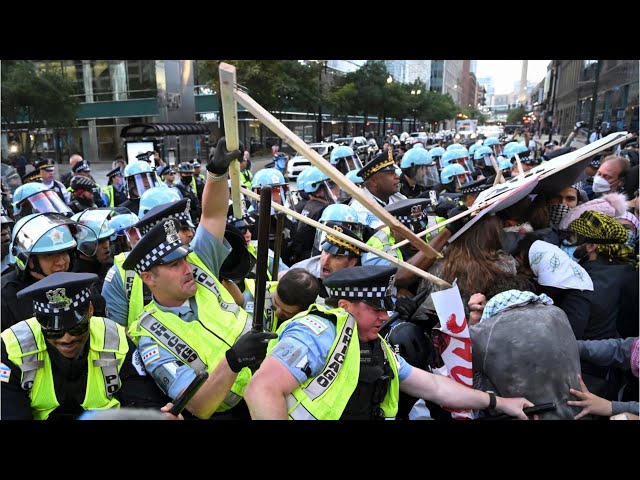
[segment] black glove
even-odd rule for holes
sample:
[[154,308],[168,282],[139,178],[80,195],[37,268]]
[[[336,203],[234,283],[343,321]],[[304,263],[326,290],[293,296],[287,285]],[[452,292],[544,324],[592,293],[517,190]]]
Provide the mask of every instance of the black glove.
[[446,197],[441,198],[438,203],[435,207],[434,211],[437,217],[448,218],[448,212],[452,209],[457,207],[458,205],[457,201],[450,200]]
[[417,309],[418,307],[416,301],[409,297],[399,297],[396,301],[394,311],[400,314],[400,318],[409,321]]
[[[445,224],[445,228],[450,231],[453,236],[456,233],[471,219],[471,215],[466,215],[446,225]],[[469,209],[464,205],[462,206],[457,206],[453,208],[448,211],[448,218],[451,218]]]
[[233,346],[226,352],[226,359],[232,371],[238,373],[243,367],[257,368],[265,357],[268,341],[277,337],[277,333],[271,332],[249,331],[237,339]]
[[215,152],[210,158],[206,168],[210,172],[216,175],[221,175],[227,172],[229,165],[233,159],[242,160],[243,156],[244,147],[242,143],[239,144],[239,149],[234,151],[228,152],[226,148],[226,142],[225,137],[221,137],[217,144]]

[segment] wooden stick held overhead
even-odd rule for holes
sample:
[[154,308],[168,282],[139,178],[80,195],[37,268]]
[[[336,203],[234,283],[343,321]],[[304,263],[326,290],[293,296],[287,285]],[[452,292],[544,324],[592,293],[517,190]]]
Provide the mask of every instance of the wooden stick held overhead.
[[[339,238],[344,241],[356,246],[360,249],[379,256],[389,261],[393,264],[399,267],[405,268],[417,275],[445,288],[451,288],[451,285],[442,279],[422,270],[391,255],[352,238],[340,232],[325,225],[315,221],[277,203],[272,202],[270,206],[279,212],[283,212],[304,223],[314,227]],[[248,190],[243,187],[240,187],[241,192],[250,198],[257,200],[261,198],[255,193]]]
[[[233,94],[233,90],[236,83],[236,67],[222,62],[219,67],[220,85],[220,95],[222,107],[224,124],[227,151],[238,150],[239,144],[237,105]],[[238,160],[233,160],[229,167],[229,172],[231,183],[231,192],[234,216],[237,218],[242,218],[242,210],[240,189],[240,166]]]
[[440,254],[423,241],[376,202],[371,200],[363,191],[350,181],[339,171],[312,149],[289,129],[255,101],[247,94],[235,88],[234,93],[235,99],[265,125],[287,143],[293,147],[337,184],[345,191],[367,208],[392,230],[394,236],[404,236],[415,248],[428,255],[433,254],[439,256]]

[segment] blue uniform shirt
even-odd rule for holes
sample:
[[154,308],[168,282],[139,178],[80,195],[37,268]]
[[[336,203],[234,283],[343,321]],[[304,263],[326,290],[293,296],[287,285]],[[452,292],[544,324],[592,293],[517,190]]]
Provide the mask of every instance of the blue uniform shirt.
[[[122,280],[119,267],[114,264],[107,273],[105,279],[102,290],[102,295],[105,299],[109,314],[109,318],[122,325],[126,326],[128,322],[128,303],[127,295]],[[197,256],[210,268],[212,273],[217,274],[221,265],[228,254],[230,246],[225,240],[224,246],[203,227],[198,226],[195,235],[190,244],[191,247]]]
[[[160,387],[170,398],[175,399],[180,392],[195,378],[196,373],[191,367],[178,360],[170,351],[150,337],[142,336],[139,341],[139,349],[146,369]],[[191,243],[192,248],[203,262],[216,275],[229,252],[227,241],[223,244],[203,227],[199,226]],[[155,303],[161,311],[177,314],[183,321],[190,322],[196,320],[198,316],[198,307],[194,296],[178,307],[166,307]]]
[[[314,319],[313,324],[305,324],[305,317],[295,319],[287,325],[279,337],[278,343],[271,352],[271,355],[278,359],[300,383],[321,373],[336,335],[336,327],[333,323],[322,317],[314,315],[308,315]],[[401,356],[397,355],[399,363],[399,378],[401,382],[409,376],[413,368]],[[327,328],[319,332],[318,323],[324,324]]]

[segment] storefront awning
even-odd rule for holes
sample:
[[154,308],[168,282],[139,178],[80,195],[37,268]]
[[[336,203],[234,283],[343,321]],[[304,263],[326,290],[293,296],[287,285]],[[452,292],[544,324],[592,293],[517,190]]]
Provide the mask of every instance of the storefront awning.
[[125,138],[154,137],[159,137],[169,135],[209,135],[210,131],[207,125],[198,123],[146,123],[142,124],[133,124],[122,128],[120,137]]

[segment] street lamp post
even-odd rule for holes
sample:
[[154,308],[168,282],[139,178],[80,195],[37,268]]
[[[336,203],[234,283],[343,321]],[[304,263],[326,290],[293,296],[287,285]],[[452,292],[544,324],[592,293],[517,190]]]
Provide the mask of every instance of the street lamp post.
[[[415,104],[412,110],[413,114],[413,130],[415,133],[416,129],[416,120],[417,122],[416,116],[417,110],[415,106]],[[422,93],[420,89],[416,89],[418,90],[411,90],[411,95],[419,95]]]

